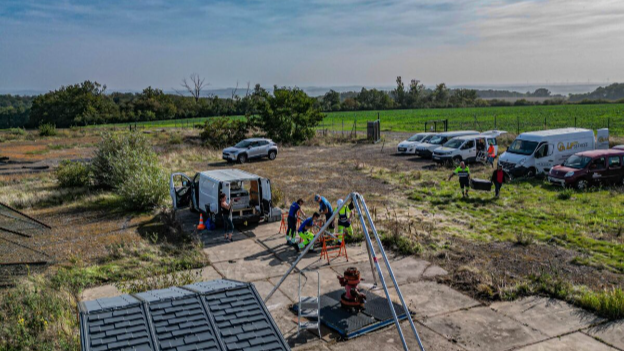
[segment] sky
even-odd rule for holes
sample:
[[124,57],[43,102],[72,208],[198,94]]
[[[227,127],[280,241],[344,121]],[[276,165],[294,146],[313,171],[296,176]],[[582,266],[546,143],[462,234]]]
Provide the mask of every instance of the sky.
[[265,86],[393,86],[397,75],[405,80],[418,79],[429,86],[443,81],[449,85],[497,85],[527,83],[606,82],[624,81],[624,0],[270,0],[266,1],[244,0],[80,0],[0,0],[0,90],[52,89],[90,79],[107,85],[110,90],[140,90],[150,85],[165,90],[178,89],[183,78],[194,72],[205,78],[212,89],[259,83]]

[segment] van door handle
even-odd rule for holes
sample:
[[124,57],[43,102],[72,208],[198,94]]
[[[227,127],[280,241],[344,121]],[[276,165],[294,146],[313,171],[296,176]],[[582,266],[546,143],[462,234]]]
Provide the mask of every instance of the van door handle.
[[548,162],[553,162],[553,160],[548,160]]

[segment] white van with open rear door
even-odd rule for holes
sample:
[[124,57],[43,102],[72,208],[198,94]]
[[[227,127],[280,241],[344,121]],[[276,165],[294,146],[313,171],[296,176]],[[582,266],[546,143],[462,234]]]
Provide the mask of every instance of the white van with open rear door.
[[504,131],[489,131],[481,134],[473,135],[469,135],[456,137],[448,141],[441,147],[436,148],[433,153],[432,158],[434,162],[447,164],[451,163],[458,164],[462,161],[467,163],[482,162],[486,160],[487,151],[491,143],[494,147],[495,152],[498,156],[498,146],[497,137],[507,133]]
[[608,148],[608,129],[598,129],[598,138],[594,137],[594,132],[588,129],[574,128],[556,129],[523,133],[519,135],[505,152],[500,157],[499,161],[506,173],[513,177],[532,176],[543,173],[548,173],[553,166],[562,164],[570,156],[576,153],[589,150]]
[[216,223],[220,222],[218,197],[220,193],[224,193],[233,210],[233,221],[254,223],[264,219],[268,219],[272,212],[271,180],[237,169],[217,170],[198,172],[192,179],[183,173],[173,173],[170,178],[170,193],[174,209],[189,208],[193,211],[202,213]]

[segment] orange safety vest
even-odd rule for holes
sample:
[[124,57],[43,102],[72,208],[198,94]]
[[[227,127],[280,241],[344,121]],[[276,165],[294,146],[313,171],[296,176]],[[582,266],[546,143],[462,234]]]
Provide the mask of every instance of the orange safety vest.
[[488,153],[490,157],[494,158],[496,155],[495,150],[493,145],[490,145],[488,149]]

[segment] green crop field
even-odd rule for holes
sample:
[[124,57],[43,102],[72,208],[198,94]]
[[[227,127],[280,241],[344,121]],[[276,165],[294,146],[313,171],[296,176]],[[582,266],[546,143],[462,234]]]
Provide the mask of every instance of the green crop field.
[[[494,129],[505,130],[511,133],[576,126],[582,128],[595,129],[609,127],[612,135],[624,135],[624,104],[603,104],[601,105],[567,105],[466,108],[440,109],[416,109],[394,110],[339,112],[330,112],[318,128],[331,130],[348,132],[354,129],[355,124],[355,131],[365,131],[367,122],[375,120],[380,116],[382,131],[409,132],[425,131],[425,123],[429,121],[448,120],[448,130],[473,129],[481,131]],[[185,119],[137,122],[137,126],[144,128],[191,128],[196,124],[201,124],[211,116]],[[93,127],[126,127],[135,122],[99,125]],[[436,130],[441,131],[442,126],[439,122]],[[242,116],[233,116],[229,118],[245,118]],[[428,123],[428,129],[434,124]]]
[[[603,105],[569,105],[467,108],[370,111],[338,112],[328,113],[320,128],[347,132],[353,129],[355,123],[356,131],[366,131],[366,121],[374,121],[379,114],[382,131],[413,132],[424,131],[426,121],[448,119],[448,130],[473,129],[481,131],[493,129],[505,130],[512,133],[536,130],[578,126],[582,128],[595,129],[609,127],[612,134],[624,135],[624,104],[605,104]],[[438,132],[442,126],[438,122]]]

